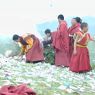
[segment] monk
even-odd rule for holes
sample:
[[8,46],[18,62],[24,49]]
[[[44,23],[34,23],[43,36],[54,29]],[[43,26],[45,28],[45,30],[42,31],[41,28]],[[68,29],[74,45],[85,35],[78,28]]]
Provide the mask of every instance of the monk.
[[17,86],[9,85],[5,85],[0,88],[0,95],[37,95],[34,91],[25,84],[22,84]]
[[73,18],[71,22],[72,26],[68,29],[69,37],[69,56],[71,60],[72,52],[73,54],[73,50],[74,46],[73,48],[74,44],[74,35],[78,32],[80,31],[80,25],[82,21],[80,17],[75,17],[77,18]]
[[45,35],[43,43],[44,48],[48,46],[52,43],[51,34],[51,30],[50,29],[46,29],[45,31]]
[[63,15],[59,15],[58,17],[59,25],[57,31],[53,32],[51,36],[52,36],[52,46],[54,47],[55,53],[55,64],[56,66],[60,66],[64,67],[64,66],[68,67],[69,65],[69,55],[68,57],[69,53],[68,55],[69,51],[69,39],[67,30],[68,28],[67,29],[67,24],[65,20],[64,21],[64,16]]
[[87,33],[88,29],[88,24],[84,22],[84,23],[81,24],[81,30],[82,28],[81,32],[79,32],[81,31],[77,32],[76,37],[74,43],[74,50],[71,58],[70,69],[72,71],[78,73],[87,72],[91,70],[90,62],[89,53],[87,46],[87,45],[90,40],[94,40],[90,37],[90,35],[91,34]]
[[46,29],[45,32],[45,36],[43,42],[44,50],[45,62],[47,63],[51,63],[49,64],[54,65],[54,50],[51,44],[52,44],[52,37],[51,36],[52,34],[50,29]]
[[28,63],[32,62],[33,63],[42,62],[44,59],[43,50],[39,40],[36,36],[31,34],[27,34],[23,36],[20,36],[15,34],[14,36],[13,34],[13,39],[15,42],[19,42],[21,45],[21,51],[19,55],[24,55],[25,53],[26,57],[26,62]]

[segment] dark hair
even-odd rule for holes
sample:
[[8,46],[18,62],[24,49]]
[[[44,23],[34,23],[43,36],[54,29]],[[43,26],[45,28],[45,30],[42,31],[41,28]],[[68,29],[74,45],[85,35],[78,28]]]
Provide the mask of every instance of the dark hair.
[[64,17],[61,13],[58,17],[58,19],[64,20]]
[[78,22],[76,23],[80,23],[81,24],[82,23],[82,19],[79,17],[74,17],[76,18],[72,18],[74,19]]
[[88,24],[86,22],[82,22],[84,23],[81,23],[81,29],[85,28],[83,27],[88,27]]
[[45,32],[45,34],[51,33],[51,30],[50,29],[46,29]]
[[19,39],[20,37],[20,36],[16,34],[14,35],[13,36],[13,40],[15,41]]

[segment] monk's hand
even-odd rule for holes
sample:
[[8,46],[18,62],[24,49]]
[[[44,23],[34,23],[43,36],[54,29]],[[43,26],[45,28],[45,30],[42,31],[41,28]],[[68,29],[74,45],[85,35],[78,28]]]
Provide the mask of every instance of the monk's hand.
[[69,34],[69,37],[73,37],[73,35]]
[[73,54],[76,55],[77,53],[76,49],[75,51],[74,49]]
[[21,60],[23,59],[23,55],[18,55],[16,60],[20,61]]
[[22,58],[23,56],[23,52],[21,52],[18,54],[18,58]]
[[18,55],[18,57],[22,56],[22,55],[21,51]]

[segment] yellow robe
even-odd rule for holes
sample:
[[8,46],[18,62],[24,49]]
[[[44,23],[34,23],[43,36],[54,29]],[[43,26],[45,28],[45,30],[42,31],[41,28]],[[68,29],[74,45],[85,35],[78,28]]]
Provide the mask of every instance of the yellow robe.
[[31,35],[28,35],[24,36],[26,35],[22,36],[22,37],[26,42],[28,45],[22,45],[21,43],[21,52],[23,53],[27,53],[29,49],[31,49],[33,45],[33,41],[34,42],[32,37],[29,36]]

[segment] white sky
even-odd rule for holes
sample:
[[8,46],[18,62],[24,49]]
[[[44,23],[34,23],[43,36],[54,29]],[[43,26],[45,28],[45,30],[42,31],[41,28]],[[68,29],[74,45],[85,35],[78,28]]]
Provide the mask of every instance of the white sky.
[[87,15],[91,16],[95,16],[95,0],[0,0],[0,34],[3,33],[8,33],[6,34],[15,33],[25,33],[29,32],[33,33],[35,32],[36,34],[36,30],[35,25],[38,23],[44,22],[48,20],[52,20],[56,19],[57,15],[61,13],[63,13],[66,17],[69,16],[87,16]]

